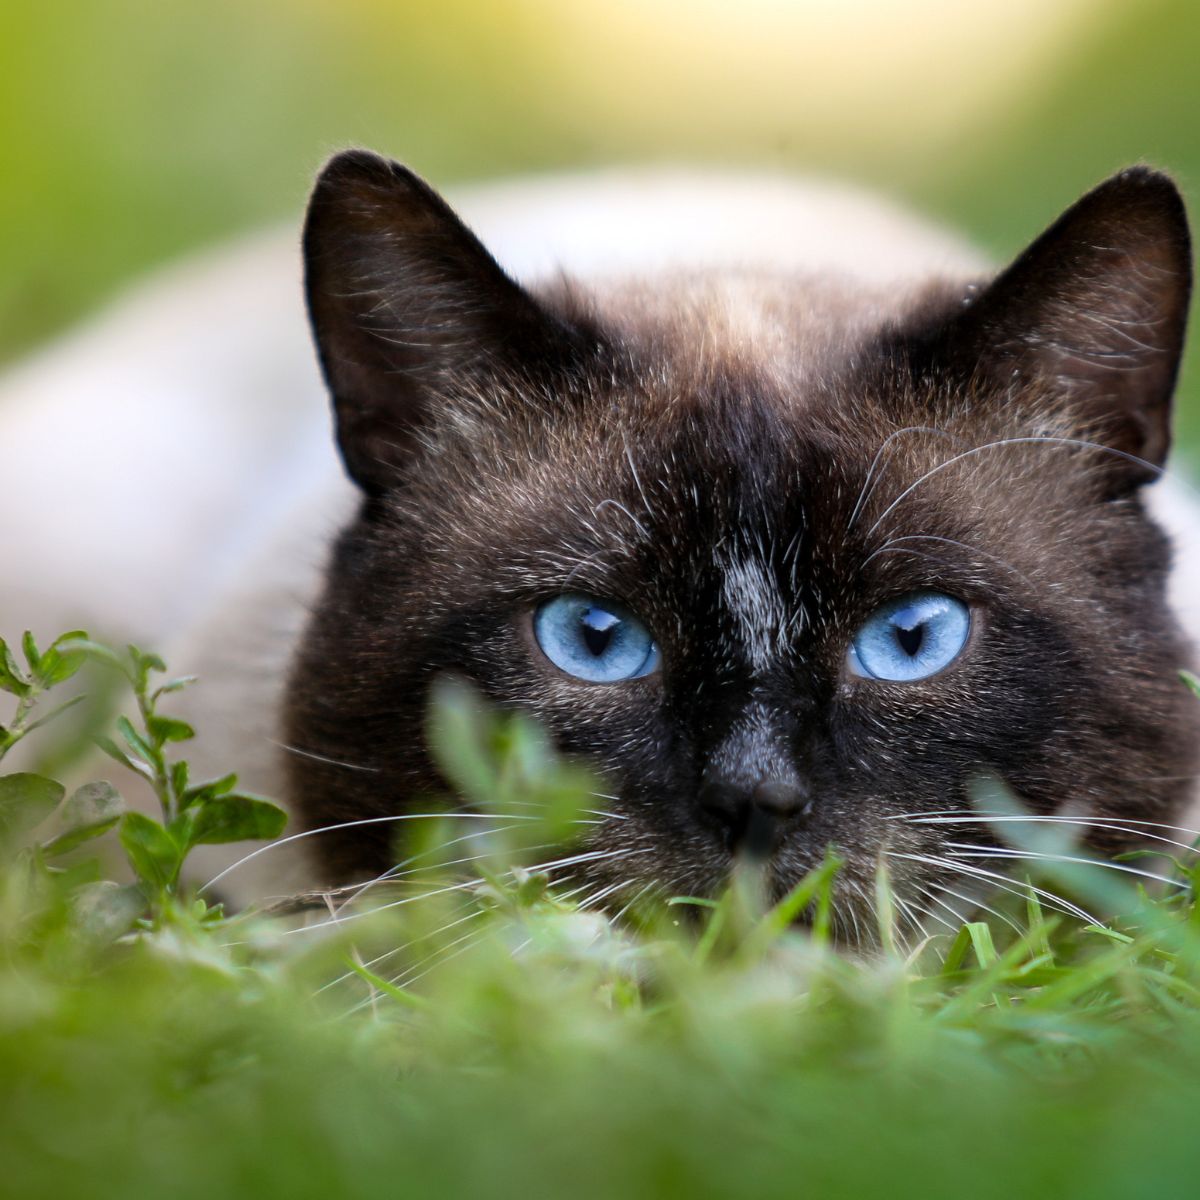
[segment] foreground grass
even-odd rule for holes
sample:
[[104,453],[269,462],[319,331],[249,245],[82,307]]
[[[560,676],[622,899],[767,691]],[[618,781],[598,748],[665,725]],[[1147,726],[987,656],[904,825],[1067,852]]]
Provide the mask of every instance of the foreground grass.
[[[446,892],[444,865],[379,890],[381,902],[422,894],[420,901],[372,913],[361,903],[334,920],[225,915],[160,877],[142,879],[132,908],[77,865],[63,870],[37,827],[9,847],[0,898],[0,1169],[4,1196],[790,1196],[1176,1196],[1192,1194],[1200,1163],[1193,1123],[1200,1098],[1200,937],[1188,874],[1168,899],[1121,890],[1098,868],[1068,881],[1082,899],[1124,909],[1114,929],[1051,917],[1032,898],[1012,914],[1020,933],[996,919],[854,959],[829,946],[820,915],[837,863],[814,875],[779,910],[761,912],[747,877],[715,909],[678,905],[640,909],[618,930],[528,868],[539,837],[560,832],[579,781],[551,760],[525,726],[491,724],[451,694],[434,728],[464,792],[497,797],[495,812],[524,795],[544,814],[545,826],[495,830],[472,886]],[[421,833],[428,854],[448,833],[436,822]],[[808,932],[786,921],[793,910],[809,912]]]

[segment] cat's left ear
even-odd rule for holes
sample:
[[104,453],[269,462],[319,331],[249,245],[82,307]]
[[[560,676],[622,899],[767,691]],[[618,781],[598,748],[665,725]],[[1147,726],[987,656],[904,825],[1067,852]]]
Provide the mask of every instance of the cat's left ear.
[[1119,453],[1109,456],[1110,495],[1155,478],[1169,451],[1171,401],[1182,352],[1192,274],[1189,230],[1181,194],[1168,176],[1140,166],[1115,175],[1084,196],[958,314],[942,332],[939,357],[948,357],[960,369],[1020,407],[1027,401],[1068,413],[1075,436],[1100,442]]
[[562,379],[595,343],[551,312],[509,277],[440,196],[406,167],[368,152],[355,150],[336,155],[321,172],[310,202],[304,235],[307,302],[323,371],[333,399],[339,445],[349,473],[369,495],[402,485],[414,456],[453,404],[468,396],[492,399],[501,393],[500,382],[537,386]]

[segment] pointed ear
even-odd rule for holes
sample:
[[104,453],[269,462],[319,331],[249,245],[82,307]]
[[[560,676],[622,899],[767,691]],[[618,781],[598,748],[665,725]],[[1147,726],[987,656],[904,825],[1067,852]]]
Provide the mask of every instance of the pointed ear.
[[324,375],[333,397],[340,448],[350,475],[371,495],[401,483],[411,453],[448,398],[513,375],[531,383],[549,372],[565,370],[581,350],[585,339],[511,280],[449,207],[429,186],[406,168],[365,151],[348,151],[334,157],[320,174],[309,206],[303,241],[308,308]]
[[1111,177],[1075,204],[991,284],[976,295],[943,333],[941,350],[962,370],[1001,388],[1019,405],[1024,394],[1069,415],[1077,437],[1100,442],[1120,453],[1107,456],[1113,496],[1155,477],[1169,450],[1171,400],[1180,362],[1191,283],[1190,241],[1184,205],[1175,184],[1162,173],[1138,166]]

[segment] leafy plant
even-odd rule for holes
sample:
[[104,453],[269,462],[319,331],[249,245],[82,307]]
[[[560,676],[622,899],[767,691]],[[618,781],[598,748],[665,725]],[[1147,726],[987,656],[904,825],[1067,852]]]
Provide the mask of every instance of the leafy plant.
[[[137,724],[122,715],[115,720],[116,739],[101,736],[96,742],[112,759],[148,783],[162,810],[159,821],[127,806],[115,788],[105,780],[83,785],[63,803],[67,790],[56,780],[24,771],[0,777],[0,856],[21,856],[44,885],[59,877],[73,882],[79,875],[54,864],[84,844],[115,828],[138,883],[129,888],[102,888],[111,909],[127,914],[143,904],[156,922],[179,897],[180,871],[189,852],[197,845],[278,837],[286,822],[286,813],[270,801],[236,790],[237,775],[191,783],[187,761],[172,756],[172,749],[196,736],[189,725],[160,711],[161,701],[194,681],[186,677],[154,683],[167,669],[160,658],[130,645],[124,655],[90,639],[84,631],[71,631],[60,636],[43,652],[28,631],[21,641],[26,665],[21,666],[5,642],[0,639],[0,689],[16,697],[15,712],[7,727],[0,727],[0,761],[19,741],[85,699],[79,694],[41,713],[40,708],[46,693],[73,678],[89,660],[113,670],[125,681],[136,705]],[[198,901],[190,910],[198,919],[220,919],[220,909]],[[55,813],[59,816],[50,835],[38,841],[41,831]]]

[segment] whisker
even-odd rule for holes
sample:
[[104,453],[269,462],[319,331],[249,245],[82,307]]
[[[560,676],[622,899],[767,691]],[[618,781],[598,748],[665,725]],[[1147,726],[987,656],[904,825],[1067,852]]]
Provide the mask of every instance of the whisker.
[[[581,808],[577,811],[598,817],[610,818],[618,820],[628,820],[628,816],[603,810],[585,808]],[[512,799],[506,803],[528,808],[544,809],[545,805],[537,801],[527,801]],[[576,823],[600,824],[600,821],[586,821],[580,820]]]
[[612,918],[613,925],[618,923],[626,914],[633,907],[649,892],[657,886],[656,882],[651,882],[644,885]]
[[[835,927],[839,924],[837,917],[842,916],[842,925],[847,918],[852,928],[852,943],[858,947],[864,944],[858,913],[858,906],[852,902],[843,909],[837,906],[836,902],[831,908]],[[852,898],[856,898],[862,900],[870,908],[870,897],[860,881],[844,877],[841,881],[841,890]]]
[[[424,970],[414,975],[409,973],[400,977],[399,982],[393,986],[410,987],[427,976],[439,967],[468,952],[487,936],[485,931],[476,935],[474,940],[433,962]],[[514,956],[530,944],[531,939],[527,939],[512,949],[511,954]]]
[[[486,936],[486,931],[478,931],[457,940],[446,947],[441,948],[437,954],[429,956],[389,982],[394,986],[410,986],[423,978],[439,966],[468,951]],[[531,943],[532,938],[527,938],[512,949],[511,956],[516,957]],[[352,1007],[346,1015],[350,1015],[369,1005],[370,998]],[[445,950],[472,937],[468,944],[449,954],[445,954]],[[432,957],[438,959],[424,970],[414,975],[417,968],[429,962]]]
[[[944,926],[950,933],[955,933],[959,927],[928,907],[919,904],[910,898],[907,903],[928,918],[935,921]],[[932,902],[935,898],[923,888],[919,894],[924,898]],[[923,936],[929,937],[922,922],[917,922],[916,926]]]
[[625,886],[624,881],[619,881],[602,889],[598,892],[590,896],[584,901],[580,902],[578,907],[581,911],[599,903],[603,899]]
[[948,843],[949,847],[955,851],[956,856],[1009,859],[1024,861],[1041,861],[1097,867],[1134,875],[1179,888],[1186,887],[1181,881],[1125,864],[1099,859],[1033,851],[982,847],[968,844]]
[[[485,914],[487,909],[479,907],[464,915],[457,917],[436,929],[392,948],[361,965],[369,969],[383,962],[420,941],[435,937],[449,930]],[[356,975],[351,970],[323,985],[313,994],[318,994]],[[585,883],[568,892],[556,895],[557,899],[564,900],[587,889],[590,885]],[[573,873],[569,872],[552,881],[554,887],[573,879]]]
[[[416,981],[440,964],[448,961],[468,951],[488,936],[488,929],[470,931],[430,954],[387,982],[392,986],[402,988]],[[343,1013],[343,1017],[349,1017],[372,1005],[374,997],[371,995],[352,1006]],[[414,977],[412,973],[422,966],[432,963],[430,967]],[[446,953],[456,946],[461,948],[453,953]]]
[[863,507],[875,490],[873,480],[881,458],[893,441],[902,435],[910,433],[926,433],[947,437],[951,436],[947,431],[933,427],[924,427],[912,426],[896,430],[885,439],[878,449],[869,467],[857,500],[846,527],[847,534],[853,528]]
[[921,893],[934,905],[941,908],[953,918],[953,922],[945,922],[947,926],[955,931],[967,922],[968,918],[947,901],[940,892],[944,891],[949,895],[956,894],[938,884],[939,891],[925,890]]
[[[994,823],[1006,821],[1080,822],[1086,823],[1092,818],[1049,814],[978,813],[965,809],[951,809],[912,814],[890,814],[886,819],[903,819],[912,823],[950,824],[955,823]],[[1200,831],[1169,823],[1103,815],[1094,819],[1118,823],[1122,826],[1159,828],[1200,837]]]
[[197,894],[201,894],[219,882],[235,870],[264,854],[280,847],[322,834],[351,828],[367,826],[390,822],[439,819],[451,816],[464,819],[493,820],[536,821],[539,817],[514,814],[495,816],[465,812],[439,812],[441,813],[397,814],[353,820],[303,831],[269,842],[246,855],[221,871],[198,889]]
[[1140,837],[1161,842],[1182,849],[1200,853],[1200,849],[1193,844],[1146,832],[1146,828],[1165,828],[1200,838],[1200,833],[1186,828],[1157,822],[1135,821],[1107,817],[1095,819],[1048,815],[1044,816],[1031,814],[981,817],[931,817],[914,819],[913,824],[966,824],[1037,823],[1062,824],[1136,834]]
[[[922,937],[926,936],[923,924],[918,913],[919,907],[911,900],[893,893],[892,902],[910,928]],[[909,949],[907,938],[901,935],[906,953]],[[928,915],[927,910],[922,910]]]
[[268,742],[276,747],[296,756],[351,770],[369,773],[381,773],[381,768],[349,762],[331,757],[267,737]]
[[971,554],[976,554],[989,559],[1012,572],[1031,588],[1034,584],[1026,575],[1012,564],[996,555],[977,547],[973,547],[955,539],[929,534],[918,534],[894,537],[867,557],[859,569],[863,570],[877,555],[888,552],[904,552],[905,548],[901,547],[900,543],[912,541],[933,541],[961,548]]
[[[421,938],[414,938],[358,965],[370,969],[416,944]],[[448,922],[425,936],[434,937],[441,935],[458,926],[483,915],[486,910],[479,908]],[[343,982],[356,977],[356,972],[348,971],[317,988],[313,994],[319,995]]]
[[[468,890],[485,882],[481,877],[448,885],[415,895],[406,897],[331,921],[285,930],[280,936],[291,936],[299,934],[316,932],[333,924],[341,925],[435,896]],[[652,848],[626,850],[585,852],[548,863],[540,864],[532,869],[544,871],[554,867],[565,867],[587,862],[625,858],[639,854],[652,852]]]
[[893,510],[919,486],[938,473],[967,458],[991,449],[1024,444],[1041,444],[1099,450],[1144,467],[1156,476],[1163,474],[1162,468],[1137,456],[1110,446],[1087,440],[1047,435],[1000,439],[966,450],[935,466],[902,491],[888,506],[867,532],[868,539]]
[[911,861],[991,882],[999,889],[1024,897],[1027,891],[1031,891],[1056,911],[1065,912],[1086,923],[1102,927],[1104,923],[1080,906],[1065,898],[1031,883],[1017,885],[1008,876],[959,860],[927,855],[919,855],[889,850],[884,852],[890,856]]
[[[653,520],[654,512],[642,483],[629,445],[623,430],[622,433],[622,440],[624,444],[625,457],[631,472],[647,518]],[[634,518],[635,522],[643,536],[648,536],[644,526]]]
[[[645,527],[624,504],[614,498],[606,498],[595,505],[592,513],[597,514],[606,507],[611,507],[615,508],[625,515],[634,525],[643,539],[648,539],[649,535]],[[604,553],[603,549],[596,554]]]
[[968,904],[973,908],[982,910],[1011,927],[1020,936],[1024,932],[1012,918],[987,904],[978,898],[963,894],[951,888],[940,881],[936,886],[948,894]]
[[[444,848],[438,847],[433,850],[413,857],[377,877],[358,886],[353,895],[349,896],[339,906],[339,910],[358,900],[370,888],[411,878],[412,875],[441,870],[449,867],[466,865],[489,857],[491,853],[486,851],[478,854],[465,856],[452,860],[440,861],[421,867],[415,867],[404,870],[399,869],[420,858]],[[470,835],[466,835],[446,843],[447,846],[476,837],[486,836],[492,830],[486,830]],[[559,844],[548,842],[526,848],[529,853],[540,850],[553,849]]]

